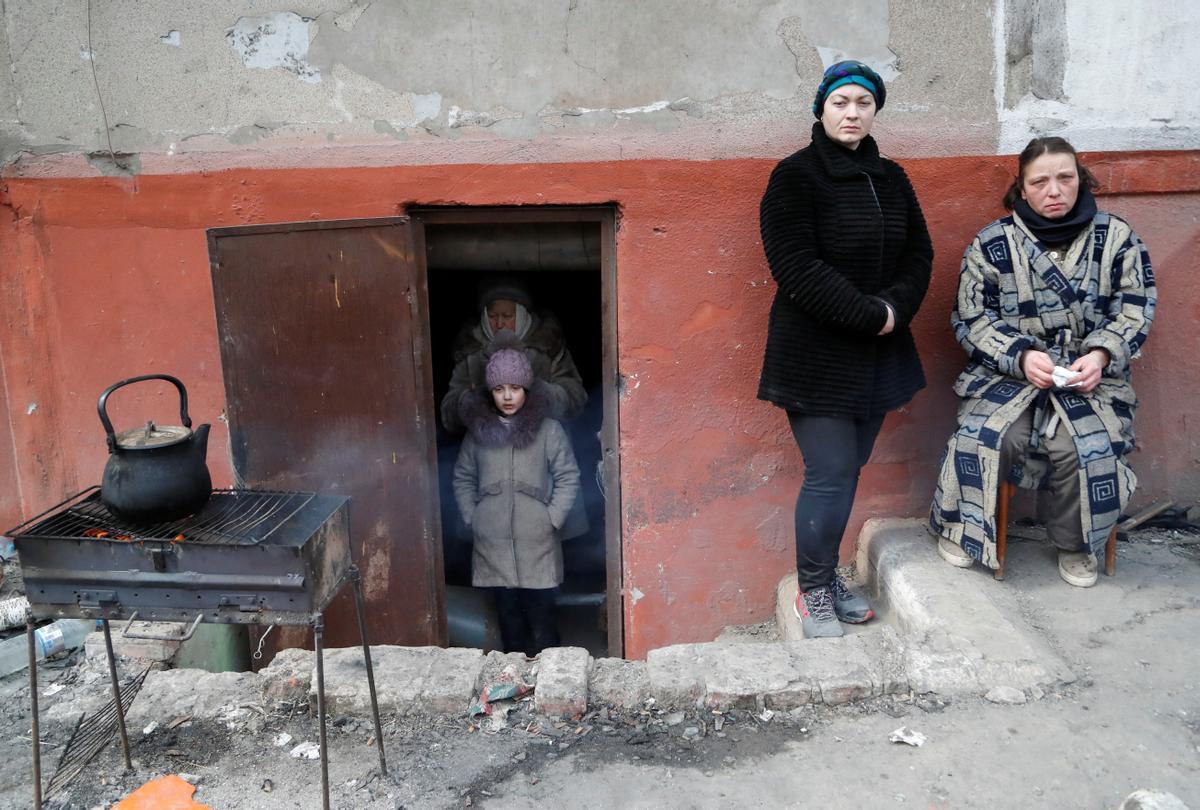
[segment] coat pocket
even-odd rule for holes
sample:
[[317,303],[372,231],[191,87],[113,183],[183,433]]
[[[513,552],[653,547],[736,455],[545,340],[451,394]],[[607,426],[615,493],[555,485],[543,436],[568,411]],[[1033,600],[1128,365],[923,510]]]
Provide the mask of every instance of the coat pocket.
[[549,510],[550,493],[544,488],[535,486],[518,480],[514,485],[515,492],[532,500],[532,504],[526,500],[528,514],[537,516],[533,526],[527,527],[538,535],[552,536],[557,530]]
[[517,481],[514,486],[515,490],[536,500],[544,504],[548,504],[550,500],[550,494],[544,488],[532,485],[521,481]]
[[478,503],[487,497],[499,495],[503,492],[503,482],[495,482],[478,488],[475,498],[476,503]]

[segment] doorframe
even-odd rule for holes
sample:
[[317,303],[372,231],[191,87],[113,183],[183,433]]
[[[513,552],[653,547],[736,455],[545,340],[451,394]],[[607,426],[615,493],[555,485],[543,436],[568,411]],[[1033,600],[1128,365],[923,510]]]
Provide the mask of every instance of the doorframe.
[[428,316],[428,268],[425,238],[425,225],[499,225],[523,223],[552,223],[593,222],[599,224],[601,231],[600,271],[601,279],[602,368],[603,414],[601,436],[605,514],[606,612],[609,656],[624,657],[624,602],[622,558],[622,524],[619,440],[619,386],[616,249],[617,210],[615,204],[592,206],[407,206],[403,213],[410,217],[413,225],[414,246],[422,278],[420,307]]

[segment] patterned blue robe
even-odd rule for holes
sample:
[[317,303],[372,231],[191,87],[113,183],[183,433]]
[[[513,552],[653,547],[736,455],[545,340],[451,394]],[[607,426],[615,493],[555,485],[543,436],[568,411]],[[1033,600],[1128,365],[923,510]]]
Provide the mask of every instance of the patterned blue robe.
[[[972,557],[996,569],[995,516],[1001,476],[1026,489],[1046,489],[1051,465],[1034,434],[1029,451],[1008,470],[998,470],[1002,435],[1028,407],[1036,406],[1036,427],[1057,415],[1074,440],[1079,460],[1082,532],[1094,551],[1104,546],[1111,529],[1133,494],[1137,480],[1125,457],[1134,448],[1133,417],[1137,401],[1130,380],[1130,361],[1138,355],[1154,316],[1156,290],[1150,259],[1142,242],[1123,219],[1100,211],[1067,248],[1060,268],[1015,213],[991,223],[980,232],[964,254],[956,305],[951,318],[957,340],[971,358],[953,386],[961,401],[957,427],[945,450],[929,518],[932,531],[960,545]],[[1105,349],[1112,358],[1095,390],[1085,395],[1070,389],[1039,390],[1025,379],[1018,360],[1025,349],[1045,350],[1063,367],[1095,348]]]

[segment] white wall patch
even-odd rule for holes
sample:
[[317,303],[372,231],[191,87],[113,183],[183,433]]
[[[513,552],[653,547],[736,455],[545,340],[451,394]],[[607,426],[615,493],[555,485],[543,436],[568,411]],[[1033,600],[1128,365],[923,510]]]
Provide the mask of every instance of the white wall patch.
[[260,17],[241,17],[225,35],[231,47],[240,57],[246,67],[264,69],[281,68],[294,74],[304,82],[319,83],[322,78],[319,69],[308,63],[307,58],[310,44],[316,32],[316,25],[314,21],[291,12],[277,12]]

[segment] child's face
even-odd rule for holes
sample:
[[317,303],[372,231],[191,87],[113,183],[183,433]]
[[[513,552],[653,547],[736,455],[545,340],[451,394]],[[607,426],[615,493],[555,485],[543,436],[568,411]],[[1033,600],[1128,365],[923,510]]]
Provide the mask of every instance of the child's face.
[[493,400],[498,410],[506,416],[510,416],[518,412],[524,406],[526,394],[524,387],[513,384],[501,384],[492,389]]

